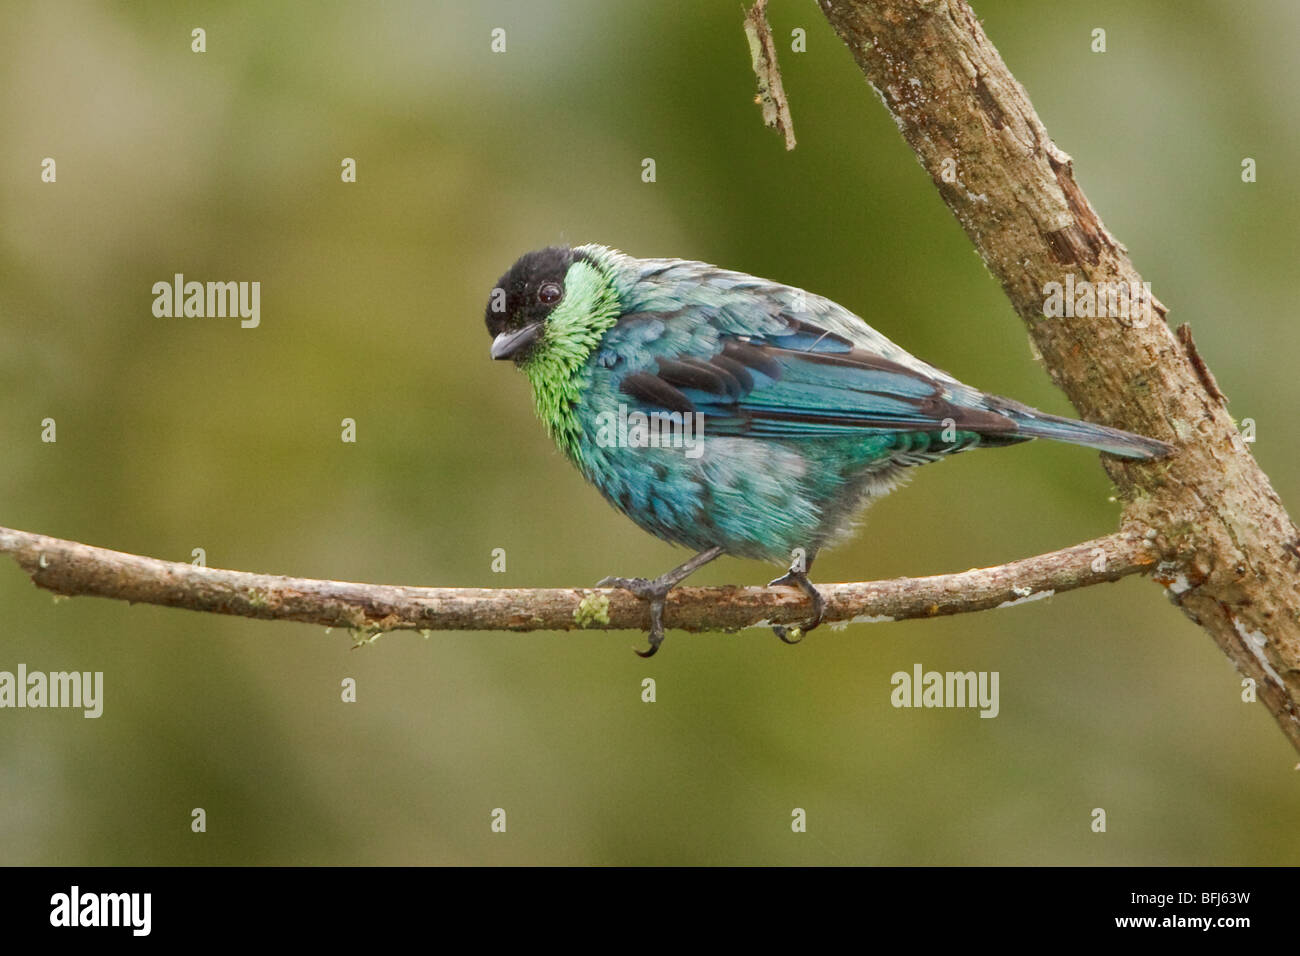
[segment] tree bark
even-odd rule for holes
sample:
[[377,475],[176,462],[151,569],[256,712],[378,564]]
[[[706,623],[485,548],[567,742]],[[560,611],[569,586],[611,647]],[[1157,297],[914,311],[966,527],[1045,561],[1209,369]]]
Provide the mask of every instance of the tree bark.
[[1255,680],[1259,694],[1292,744],[1300,750],[1300,566],[1297,529],[1224,408],[1225,400],[1186,329],[1171,333],[1163,304],[1153,303],[1153,319],[1045,317],[1046,290],[1051,282],[1126,282],[1131,290],[1143,283],[1125,248],[1110,235],[1076,182],[1071,159],[1052,142],[1022,86],[1014,79],[965,0],[818,0],[825,16],[846,45],[1025,325],[1047,371],[1085,418],[1176,443],[1179,452],[1165,461],[1137,465],[1106,457],[1105,466],[1125,503],[1125,526],[1151,530],[1160,560],[1155,576],[1186,615],[1206,630],[1241,673]]

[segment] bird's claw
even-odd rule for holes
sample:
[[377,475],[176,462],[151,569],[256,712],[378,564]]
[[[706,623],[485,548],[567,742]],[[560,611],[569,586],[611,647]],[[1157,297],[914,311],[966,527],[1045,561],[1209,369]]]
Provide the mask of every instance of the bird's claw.
[[627,590],[648,603],[650,612],[649,648],[645,651],[635,651],[643,658],[651,657],[657,652],[664,639],[664,624],[663,620],[665,600],[669,591],[696,570],[724,553],[722,546],[714,546],[699,553],[689,560],[655,579],[610,577],[602,578],[597,587],[614,587]]
[[649,600],[661,591],[665,594],[667,589],[658,589],[654,580],[643,578],[628,578],[613,576],[606,576],[596,583],[596,587],[603,588],[616,588],[626,590],[643,599]]
[[611,576],[600,579],[596,586],[624,589],[648,603],[650,612],[651,626],[648,634],[649,646],[645,651],[634,648],[635,653],[642,658],[649,658],[655,655],[663,642],[665,634],[663,622],[664,603],[671,586],[661,581],[642,578],[627,578]]
[[825,600],[808,578],[805,572],[791,568],[786,574],[770,582],[768,587],[781,586],[798,587],[810,600],[813,607],[813,617],[808,621],[800,625],[789,627],[782,625],[773,625],[773,630],[776,636],[785,643],[791,645],[800,643],[805,635],[820,625],[825,614]]
[[803,638],[804,629],[798,626],[787,628],[782,625],[773,625],[773,630],[775,634],[780,640],[789,645],[801,643]]

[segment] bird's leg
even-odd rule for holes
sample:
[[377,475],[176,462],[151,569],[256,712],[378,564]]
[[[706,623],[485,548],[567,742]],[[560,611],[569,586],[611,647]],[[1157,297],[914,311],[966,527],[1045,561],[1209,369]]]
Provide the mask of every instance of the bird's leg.
[[[813,558],[809,557],[805,560],[796,560],[786,574],[770,582],[768,586],[793,586],[799,588],[812,601],[813,615],[811,621],[791,628],[780,625],[774,625],[773,630],[777,637],[787,644],[799,643],[806,634],[820,625],[825,612],[825,599],[807,577],[807,570],[811,567]],[[795,638],[788,637],[792,633],[798,634]]]
[[723,547],[714,547],[701,552],[679,566],[654,579],[638,578],[607,577],[597,582],[597,587],[615,587],[629,591],[647,602],[650,608],[651,626],[648,637],[649,649],[635,652],[640,656],[647,659],[655,654],[664,640],[663,616],[665,600],[668,592],[695,571],[724,553]]

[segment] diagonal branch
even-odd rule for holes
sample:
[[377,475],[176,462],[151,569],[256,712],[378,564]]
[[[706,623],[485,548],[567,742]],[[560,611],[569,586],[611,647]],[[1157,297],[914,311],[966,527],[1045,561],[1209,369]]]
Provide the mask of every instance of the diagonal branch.
[[[192,610],[350,628],[368,635],[391,630],[498,630],[647,629],[649,622],[646,606],[625,590],[592,588],[512,589],[406,587],[295,578],[209,568],[124,553],[22,531],[0,528],[0,553],[9,553],[37,586],[64,596],[95,596]],[[877,622],[942,616],[1015,605],[1150,570],[1156,561],[1148,540],[1134,533],[1120,533],[995,567],[929,577],[818,586],[827,601],[825,622]],[[794,588],[684,587],[671,591],[666,608],[667,624],[683,630],[736,629],[771,623],[795,624],[808,615],[804,596]]]
[[[1054,144],[1028,98],[964,0],[819,0],[819,5],[876,92],[942,197],[1024,321],[1050,375],[1085,418],[1176,443],[1177,456],[1159,463],[1135,464],[1102,459],[1126,506],[1125,522],[1154,531],[1163,574],[1184,614],[1205,629],[1241,673],[1257,682],[1258,694],[1295,748],[1300,749],[1300,534],[1226,412],[1224,397],[1187,331],[1176,338],[1164,320],[1167,309],[1156,300],[1143,316],[1073,309],[1063,315],[1047,307],[1049,284],[1134,290],[1145,287],[1125,248],[1108,232],[1076,181],[1072,159]],[[1080,107],[1094,112],[1098,105],[1089,99]]]

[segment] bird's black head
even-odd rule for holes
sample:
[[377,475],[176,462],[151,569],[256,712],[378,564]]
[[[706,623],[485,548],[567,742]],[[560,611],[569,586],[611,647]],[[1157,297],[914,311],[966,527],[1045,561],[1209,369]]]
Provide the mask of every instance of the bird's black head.
[[519,365],[526,360],[541,339],[547,318],[564,297],[566,274],[576,257],[573,249],[563,246],[554,246],[525,254],[499,279],[491,294],[485,316],[487,329],[493,337],[492,357],[496,359],[512,359]]

